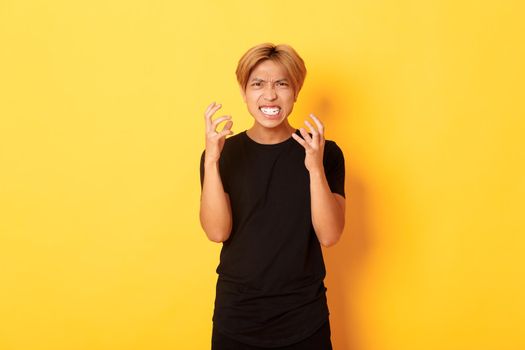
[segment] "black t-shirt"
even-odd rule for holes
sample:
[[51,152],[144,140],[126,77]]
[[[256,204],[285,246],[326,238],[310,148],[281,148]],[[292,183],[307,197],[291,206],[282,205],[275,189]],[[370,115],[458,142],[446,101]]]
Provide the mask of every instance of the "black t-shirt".
[[[309,174],[304,164],[305,149],[293,137],[276,144],[260,144],[252,140],[244,131],[226,139],[219,163],[219,170],[224,189],[230,196],[233,223],[230,237],[223,244],[217,269],[218,277],[213,322],[218,331],[243,343],[261,347],[281,347],[297,342],[313,334],[328,318],[329,312],[326,298],[324,280],[326,272],[321,247],[312,225],[310,201]],[[335,142],[326,139],[324,153],[324,169],[331,191],[345,196],[344,189],[345,170],[343,153]],[[204,176],[204,150],[200,163],[201,189]],[[296,134],[301,136],[297,129]]]

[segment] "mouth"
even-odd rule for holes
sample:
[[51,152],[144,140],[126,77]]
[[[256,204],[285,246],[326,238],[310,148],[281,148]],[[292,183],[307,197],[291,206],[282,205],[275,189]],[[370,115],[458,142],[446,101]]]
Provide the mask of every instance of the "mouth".
[[280,113],[281,112],[281,108],[278,106],[263,106],[259,107],[259,109],[266,117],[273,118],[277,117]]

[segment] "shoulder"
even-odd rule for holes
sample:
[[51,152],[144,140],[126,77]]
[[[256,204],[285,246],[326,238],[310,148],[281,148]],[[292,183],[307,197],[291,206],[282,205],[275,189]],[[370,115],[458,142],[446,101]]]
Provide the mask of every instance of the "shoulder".
[[231,155],[232,157],[236,157],[236,154],[241,151],[244,147],[245,144],[244,139],[245,135],[243,131],[240,133],[236,134],[226,138],[225,142],[224,147],[221,153],[221,157],[228,157]]
[[[226,138],[223,150],[221,153],[222,154],[228,153],[233,151],[238,148],[243,144],[244,132],[239,133]],[[201,158],[203,158],[205,153],[205,149],[204,148],[201,154]]]
[[325,155],[336,157],[343,157],[343,151],[335,141],[326,139],[325,142],[324,151],[325,149]]
[[221,152],[220,161],[222,165],[225,162],[229,164],[234,161],[240,158],[241,154],[244,152],[245,146],[245,132],[239,133],[226,138],[223,149]]
[[226,138],[225,143],[225,147],[234,147],[241,144],[244,140],[245,136],[245,132],[244,131]]

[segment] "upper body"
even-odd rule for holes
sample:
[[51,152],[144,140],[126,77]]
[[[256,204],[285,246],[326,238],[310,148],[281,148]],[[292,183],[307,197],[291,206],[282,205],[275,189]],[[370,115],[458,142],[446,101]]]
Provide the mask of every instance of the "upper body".
[[[219,330],[245,343],[261,346],[284,346],[307,337],[326,321],[328,314],[324,285],[325,269],[320,246],[331,246],[339,240],[344,226],[344,160],[342,152],[334,142],[324,139],[324,126],[318,118],[311,114],[316,127],[306,120],[309,131],[293,128],[288,121],[306,72],[302,61],[291,48],[266,44],[250,49],[239,62],[237,74],[243,98],[255,122],[250,129],[226,139],[232,132],[231,116],[223,116],[212,121],[211,117],[222,106],[212,103],[206,111],[206,148],[201,157],[201,197],[200,218],[201,224],[209,239],[223,244],[218,271],[217,294],[213,321]],[[226,120],[222,131],[217,131],[217,125]],[[284,62],[282,56],[295,58]]]
[[[218,278],[213,319],[218,330],[242,342],[258,346],[285,346],[308,337],[326,321],[329,313],[327,307],[324,284],[325,268],[320,244],[312,225],[310,204],[309,175],[304,163],[304,148],[291,138],[277,144],[260,144],[249,138],[245,131],[227,139],[218,165],[225,193],[230,197],[233,221],[231,233],[223,243],[217,270]],[[332,192],[344,197],[344,160],[342,152],[335,142],[327,140],[324,155],[324,170]],[[201,157],[201,184],[204,176],[204,151]]]

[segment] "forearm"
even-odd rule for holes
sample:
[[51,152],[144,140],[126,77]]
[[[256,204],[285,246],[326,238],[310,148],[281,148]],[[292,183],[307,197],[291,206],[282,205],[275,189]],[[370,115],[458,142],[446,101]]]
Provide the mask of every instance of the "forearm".
[[201,194],[200,211],[200,223],[206,234],[211,241],[220,242],[227,240],[231,232],[232,224],[232,218],[230,202],[228,196],[224,191],[223,185],[220,176],[218,162],[205,162],[204,167],[204,174],[203,186]]
[[320,243],[326,247],[333,245],[338,241],[343,231],[345,222],[344,209],[338,202],[330,189],[323,169],[318,171],[310,172],[310,182],[311,204],[312,223]]

